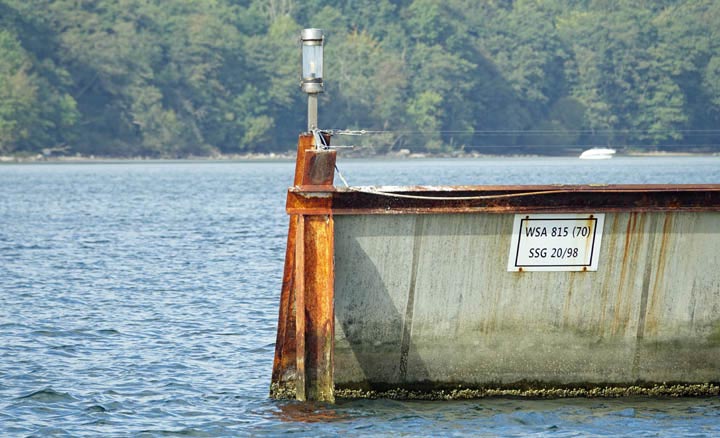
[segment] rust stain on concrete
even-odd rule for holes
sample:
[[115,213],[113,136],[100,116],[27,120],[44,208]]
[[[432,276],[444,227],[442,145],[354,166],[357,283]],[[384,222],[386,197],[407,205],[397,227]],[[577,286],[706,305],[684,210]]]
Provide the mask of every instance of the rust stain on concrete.
[[668,253],[669,241],[672,235],[673,217],[673,213],[669,212],[665,214],[661,232],[659,233],[660,244],[658,254],[653,256],[655,273],[650,295],[649,294],[645,326],[645,335],[656,335],[658,330],[658,324],[662,317],[658,312],[660,312],[663,297],[662,293],[666,291],[664,284],[668,259]]

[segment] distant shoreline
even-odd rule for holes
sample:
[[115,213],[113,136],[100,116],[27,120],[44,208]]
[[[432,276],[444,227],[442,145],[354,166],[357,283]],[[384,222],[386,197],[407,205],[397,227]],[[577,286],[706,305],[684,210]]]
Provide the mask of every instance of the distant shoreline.
[[[61,156],[45,156],[40,154],[32,156],[0,156],[0,164],[33,163],[96,163],[119,162],[167,162],[200,161],[214,162],[233,161],[295,161],[295,151],[289,151],[284,153],[225,154],[208,156],[168,157],[121,157],[85,155]],[[507,154],[450,153],[417,153],[359,154],[351,152],[340,152],[340,157],[346,159],[411,160],[434,159],[470,159],[493,158],[545,158],[556,157],[569,158],[578,157],[574,155]],[[618,154],[619,157],[713,157],[720,156],[720,153],[675,152],[652,151],[654,152],[633,152]]]

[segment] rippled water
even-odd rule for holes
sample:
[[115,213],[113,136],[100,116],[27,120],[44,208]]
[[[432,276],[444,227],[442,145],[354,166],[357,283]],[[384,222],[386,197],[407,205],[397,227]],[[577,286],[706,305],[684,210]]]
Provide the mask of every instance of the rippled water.
[[[153,162],[137,163],[0,165],[0,436],[233,436],[275,434],[319,435],[506,436],[720,436],[720,399],[524,400],[496,399],[454,402],[342,401],[333,406],[268,400],[287,221],[284,211],[285,190],[292,178],[293,163],[276,162],[264,163]],[[351,184],[685,183],[720,183],[720,158],[620,158],[600,162],[584,162],[574,159],[521,159],[378,161],[339,160],[340,169]]]

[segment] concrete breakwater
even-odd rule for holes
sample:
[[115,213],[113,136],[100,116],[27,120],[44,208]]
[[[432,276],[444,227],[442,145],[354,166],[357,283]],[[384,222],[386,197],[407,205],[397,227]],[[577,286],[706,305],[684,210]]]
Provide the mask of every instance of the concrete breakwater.
[[720,231],[720,185],[375,187],[336,188],[332,185],[335,151],[314,148],[311,135],[300,140],[295,185],[288,193],[287,209],[291,217],[272,386],[273,396],[333,401],[334,397],[368,397],[461,398],[498,395],[556,396],[681,395],[715,395],[720,377]]
[[336,247],[335,308],[336,322],[334,383],[341,388],[379,388],[423,383],[430,388],[457,383],[471,387],[511,387],[537,381],[537,386],[633,385],[638,382],[716,382],[720,380],[720,256],[720,213],[649,212],[645,213],[608,213],[597,272],[508,272],[506,268],[513,215],[501,214],[393,215],[341,216],[335,217]]

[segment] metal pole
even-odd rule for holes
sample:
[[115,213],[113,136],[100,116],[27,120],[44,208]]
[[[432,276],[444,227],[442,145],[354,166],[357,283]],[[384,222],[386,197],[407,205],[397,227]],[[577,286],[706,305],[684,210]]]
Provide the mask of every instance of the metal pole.
[[308,132],[310,132],[314,129],[318,128],[318,94],[312,93],[308,95]]

